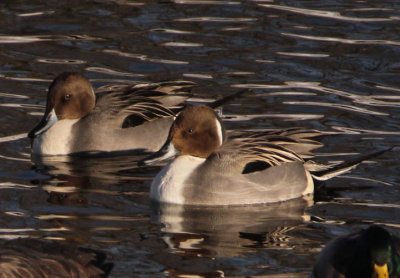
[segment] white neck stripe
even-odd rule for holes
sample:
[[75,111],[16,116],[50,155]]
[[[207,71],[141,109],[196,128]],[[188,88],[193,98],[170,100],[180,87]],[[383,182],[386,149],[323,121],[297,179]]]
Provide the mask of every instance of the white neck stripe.
[[217,132],[219,140],[219,145],[220,147],[223,143],[223,132],[221,124],[219,120],[217,118],[216,120],[216,124]]

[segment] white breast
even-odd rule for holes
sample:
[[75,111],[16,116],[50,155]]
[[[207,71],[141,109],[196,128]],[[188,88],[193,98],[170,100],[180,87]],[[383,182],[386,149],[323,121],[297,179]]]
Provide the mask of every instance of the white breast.
[[76,119],[72,120],[60,120],[43,133],[34,139],[32,149],[33,154],[45,155],[65,155],[70,153],[72,145],[73,140],[72,127],[80,119]]
[[205,159],[186,155],[178,157],[174,160],[166,165],[157,175],[154,179],[151,186],[150,193],[150,198],[157,201],[162,202],[178,204],[184,204],[185,200],[183,194],[183,190],[188,178],[196,169],[200,165],[205,161]]

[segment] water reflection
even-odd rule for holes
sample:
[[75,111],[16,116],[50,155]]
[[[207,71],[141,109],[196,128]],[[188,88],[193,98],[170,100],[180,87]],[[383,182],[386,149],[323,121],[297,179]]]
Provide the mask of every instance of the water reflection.
[[104,156],[100,155],[88,157],[56,156],[50,156],[44,157],[36,156],[32,156],[35,166],[35,171],[40,174],[51,177],[51,183],[42,184],[42,188],[51,191],[55,194],[59,193],[64,194],[83,192],[89,192],[106,194],[111,195],[116,195],[122,193],[112,189],[130,183],[136,184],[151,179],[151,173],[145,171],[141,168],[137,168],[136,164],[139,159],[143,158],[143,155],[124,155],[117,156]]
[[[142,213],[148,213],[147,200],[142,196],[147,194],[147,188],[142,183],[150,178],[148,173],[143,173],[140,169],[132,170],[132,166],[138,158],[134,156],[123,156],[121,157],[97,157],[93,159],[65,157],[47,157],[41,158],[33,157],[35,164],[34,168],[36,174],[32,175],[31,185],[3,184],[0,194],[3,198],[8,194],[16,195],[2,204],[2,210],[9,222],[13,224],[14,229],[2,230],[2,237],[12,237],[16,234],[28,234],[33,236],[41,232],[49,232],[47,237],[51,238],[55,237],[62,238],[69,237],[67,232],[73,231],[85,237],[77,236],[73,241],[82,242],[97,232],[116,231],[122,231],[134,225],[139,221],[143,221]],[[22,231],[20,227],[32,227],[32,229]],[[120,197],[126,195],[125,199],[120,200]]]
[[374,45],[372,44],[379,45],[388,45],[399,46],[400,42],[398,41],[386,40],[375,40],[353,39],[348,39],[331,37],[317,36],[304,35],[291,33],[283,33],[281,34],[285,36],[297,38],[309,40],[314,40],[324,42],[336,42],[352,44],[367,44]]
[[248,246],[254,246],[268,248],[290,248],[289,237],[285,234],[295,226],[303,222],[305,217],[305,208],[310,205],[310,201],[302,198],[285,202],[274,204],[251,206],[217,207],[200,207],[182,206],[167,204],[153,204],[152,220],[163,225],[162,231],[165,233],[163,238],[170,248],[179,252],[196,252],[198,256],[227,257],[236,257],[244,251],[239,247]]
[[0,44],[17,44],[32,43],[50,41],[62,41],[66,40],[70,41],[89,40],[100,40],[100,38],[96,38],[84,35],[68,36],[57,35],[55,36],[48,36],[45,35],[41,36],[0,36]]
[[[362,17],[359,16],[355,17],[345,16],[340,13],[335,11],[317,10],[312,9],[308,8],[307,9],[290,6],[279,5],[269,4],[260,4],[259,6],[261,7],[280,10],[290,12],[301,14],[309,16],[315,16],[332,19],[340,20],[344,21],[367,22],[383,22],[387,21],[390,22],[400,20],[400,16],[389,16],[384,18]],[[376,8],[375,11],[388,11],[397,12],[394,8],[389,10],[385,9],[380,9]],[[367,9],[362,11],[368,11]]]
[[[0,70],[0,238],[25,237],[55,238],[90,245],[107,251],[115,260],[114,277],[154,277],[177,276],[218,277],[223,276],[306,277],[321,246],[329,240],[341,234],[348,233],[367,222],[383,223],[398,231],[399,166],[396,151],[381,156],[372,163],[361,165],[348,176],[335,179],[316,195],[315,202],[305,214],[289,212],[280,219],[270,218],[276,212],[267,207],[232,209],[238,216],[238,222],[230,211],[205,211],[205,215],[196,210],[176,209],[150,210],[148,199],[149,182],[159,168],[136,169],[134,156],[68,160],[52,158],[31,162],[29,143],[24,137],[42,113],[47,86],[57,73],[64,71],[81,71],[95,83],[95,87],[118,82],[129,83],[182,79],[197,81],[196,97],[215,99],[229,94],[238,87],[252,89],[253,94],[223,108],[228,128],[245,129],[304,127],[317,129],[331,135],[323,139],[325,147],[319,150],[317,157],[322,162],[399,144],[399,71],[400,43],[398,38],[399,4],[391,0],[350,2],[342,1],[188,1],[184,0],[143,2],[123,0],[107,0],[76,3],[65,1],[38,1],[33,2],[22,1],[1,3]],[[311,220],[301,221],[303,215],[311,215]]]

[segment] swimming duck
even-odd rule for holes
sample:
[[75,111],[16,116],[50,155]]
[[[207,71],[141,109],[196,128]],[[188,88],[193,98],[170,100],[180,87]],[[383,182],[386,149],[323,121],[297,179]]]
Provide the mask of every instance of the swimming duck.
[[220,119],[210,107],[199,105],[186,107],[178,116],[171,127],[167,141],[159,151],[139,162],[139,166],[156,163],[178,155],[175,159],[168,163],[154,179],[151,185],[150,198],[159,202],[194,205],[239,205],[278,202],[296,198],[313,192],[313,178],[308,168],[314,168],[313,164],[308,165],[304,160],[312,150],[323,145],[309,138],[320,134],[316,132],[289,132],[284,131],[264,132],[255,132],[249,135],[242,132],[232,132],[228,137]]
[[318,278],[332,278],[336,277],[349,278],[370,278],[377,277],[381,278],[400,277],[400,243],[399,239],[393,236],[384,228],[376,225],[373,225],[362,231],[338,238],[329,243],[321,252],[318,257],[311,277]]
[[182,81],[140,84],[129,86],[115,85],[101,88],[96,94],[91,84],[83,75],[75,72],[64,72],[57,76],[51,84],[48,91],[46,109],[43,117],[36,127],[29,132],[28,136],[31,140],[33,154],[42,155],[65,155],[86,152],[108,152],[130,150],[157,151],[166,139],[170,127],[173,121],[175,113],[174,109],[181,107],[183,102],[189,97],[188,92],[195,84],[191,82]]
[[8,278],[27,277],[62,277],[69,278],[67,277],[96,278],[107,277],[113,267],[113,263],[105,263],[106,255],[99,251],[83,248],[79,248],[72,244],[28,238],[21,238],[9,241],[0,246],[0,277]]
[[150,198],[154,201],[184,205],[207,205],[211,206],[226,205],[243,205],[280,202],[299,197],[312,193],[314,189],[314,179],[321,180],[329,179],[351,169],[364,160],[372,158],[385,152],[392,148],[365,155],[334,165],[320,165],[310,160],[305,161],[310,155],[312,150],[323,145],[309,138],[322,135],[315,131],[303,131],[298,129],[266,132],[230,132],[228,136],[218,115],[209,107],[202,105],[189,106],[179,113],[169,132],[168,138],[159,151],[140,161],[137,165],[148,165],[174,157],[156,176],[151,183]]

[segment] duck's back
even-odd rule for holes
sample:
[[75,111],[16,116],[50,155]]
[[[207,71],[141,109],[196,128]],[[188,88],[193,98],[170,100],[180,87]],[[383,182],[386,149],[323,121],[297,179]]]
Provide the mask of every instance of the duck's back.
[[97,96],[97,102],[94,110],[76,124],[73,131],[75,133],[73,147],[74,152],[89,151],[118,151],[122,150],[155,151],[159,149],[166,139],[174,117],[174,111],[182,108],[183,103],[189,96],[187,92],[194,84],[190,82],[178,81],[180,82],[166,82],[158,83],[140,84],[133,86],[117,86],[109,87],[103,93],[101,89]]
[[10,241],[4,244],[0,248],[0,278],[27,277],[47,277],[51,278],[60,277],[80,277],[95,278],[106,277],[113,267],[112,263],[104,263],[105,256],[102,252],[86,249],[81,249],[73,245],[69,245],[64,243],[45,241],[26,238],[28,239],[19,239]]
[[311,175],[304,167],[303,162],[291,162],[257,171],[249,173],[243,173],[241,163],[228,156],[216,155],[198,168],[194,173],[187,178],[183,191],[183,195],[187,204],[200,205],[245,205],[250,204],[273,203],[296,198],[313,192],[313,181]]

